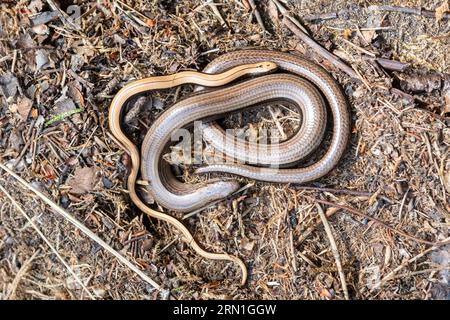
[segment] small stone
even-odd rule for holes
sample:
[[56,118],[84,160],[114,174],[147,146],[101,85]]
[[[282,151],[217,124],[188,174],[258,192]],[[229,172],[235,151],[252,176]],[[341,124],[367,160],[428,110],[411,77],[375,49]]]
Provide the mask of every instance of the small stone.
[[113,187],[113,183],[107,178],[106,177],[102,177],[102,182],[105,188],[109,189]]

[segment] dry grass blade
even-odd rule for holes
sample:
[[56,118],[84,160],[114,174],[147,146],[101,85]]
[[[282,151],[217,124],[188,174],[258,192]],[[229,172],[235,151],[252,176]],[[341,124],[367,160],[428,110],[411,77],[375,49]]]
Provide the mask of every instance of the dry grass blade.
[[59,253],[56,249],[40,230],[34,222],[17,202],[7,191],[0,183],[0,190],[9,198],[12,203],[16,208],[27,220],[46,244],[47,244],[57,257],[66,268],[68,271],[80,285],[87,294],[93,301],[95,298],[81,280],[76,274],[73,270]]
[[449,237],[437,244],[425,250],[419,254],[411,258],[400,265],[390,272],[382,279],[380,281],[377,286],[375,286],[372,290],[372,291],[379,288],[384,284],[390,280],[394,279],[396,273],[412,263],[416,261],[427,254],[450,242],[450,237]]
[[0,168],[2,169],[21,183],[25,187],[32,191],[54,210],[80,230],[86,235],[98,244],[107,251],[113,255],[122,263],[138,275],[145,281],[158,290],[162,290],[161,289],[160,285],[150,278],[133,264],[118,252],[110,246],[65,210],[60,207],[50,199],[41,192],[32,186],[23,179],[8,168],[4,165],[0,163]]
[[16,275],[12,283],[11,284],[10,289],[7,295],[6,296],[6,300],[14,300],[15,298],[15,293],[18,285],[21,279],[28,271],[31,266],[32,261],[35,259],[38,254],[39,254],[40,250],[36,250],[32,256],[27,260],[25,261]]
[[333,255],[335,259],[336,264],[340,279],[345,299],[349,301],[349,296],[346,282],[345,277],[342,266],[340,255],[329,224],[325,214],[322,208],[319,204],[315,203],[320,217],[324,226],[325,231],[329,240]]
[[449,239],[444,241],[445,242],[436,243],[420,239],[388,225],[382,221],[376,218],[369,216],[358,210],[347,206],[338,204],[323,200],[315,199],[307,197],[313,201],[334,207],[342,209],[350,213],[363,217],[376,223],[398,234],[415,241],[421,243],[432,245],[444,245],[450,243]]

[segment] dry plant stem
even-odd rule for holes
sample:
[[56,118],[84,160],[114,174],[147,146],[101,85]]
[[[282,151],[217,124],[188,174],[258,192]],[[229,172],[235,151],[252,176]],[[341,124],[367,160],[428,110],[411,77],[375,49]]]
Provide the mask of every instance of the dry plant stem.
[[276,6],[277,8],[283,16],[284,17],[288,19],[306,34],[310,34],[309,33],[305,27],[296,19],[292,16],[286,8],[277,0],[271,0]]
[[[318,219],[315,222],[314,220],[314,224],[309,227],[304,231],[303,230],[297,241],[297,246],[298,246],[310,236],[314,230],[318,227],[322,220]],[[325,214],[327,218],[328,218],[332,217],[335,213],[339,211],[341,209],[332,208],[330,208],[334,210],[327,210]]]
[[[417,15],[430,18],[436,18],[436,11],[421,9],[423,8],[414,8],[398,6],[382,5],[372,5],[368,7],[369,12],[370,11],[380,11],[397,12]],[[442,17],[442,19],[450,19],[450,13],[444,13]]]
[[312,21],[310,22],[317,21],[321,21],[334,19],[338,18],[338,13],[336,12],[331,12],[329,13],[310,14],[309,14],[302,16],[302,19],[306,21]]
[[207,0],[207,2],[208,6],[212,9],[213,13],[214,13],[221,24],[223,26],[227,27],[227,23],[226,23],[217,7],[217,6],[214,2],[214,0]]
[[69,213],[60,207],[50,199],[41,192],[28,183],[23,179],[11,170],[4,165],[0,163],[0,168],[7,172],[10,175],[20,182],[24,187],[32,191],[55,211],[72,224],[79,229],[86,235],[102,247],[107,251],[113,255],[121,262],[142,278],[145,281],[158,290],[162,290],[161,289],[160,285],[155,282],[128,260],[105,242],[75,218]]
[[321,187],[316,187],[299,185],[297,186],[292,186],[297,190],[306,190],[317,191],[335,193],[339,193],[351,195],[361,196],[365,196],[369,197],[373,195],[373,193],[369,192],[352,190],[346,189],[340,189]]
[[59,17],[61,21],[65,26],[69,26],[71,28],[75,30],[80,30],[80,27],[75,24],[68,19],[68,15],[52,0],[46,0],[46,1],[51,8],[59,13]]
[[342,266],[340,255],[335,241],[329,224],[326,216],[321,206],[317,203],[316,202],[316,207],[317,207],[320,218],[321,219],[324,226],[325,231],[329,240],[333,255],[335,259],[336,264],[340,279],[345,299],[349,301],[349,296],[346,282],[345,277]]
[[425,250],[421,253],[417,255],[406,261],[386,275],[383,279],[381,279],[379,283],[376,287],[372,289],[372,291],[378,288],[388,281],[394,279],[394,275],[399,271],[406,267],[408,265],[416,261],[430,252],[431,252],[446,244],[450,243],[450,237],[449,237],[437,244]]
[[0,183],[0,190],[9,198],[12,203],[16,208],[27,220],[46,244],[47,244],[56,256],[83,289],[92,300],[95,300],[95,298],[81,280],[76,274],[73,270],[59,253],[56,249],[40,230],[34,222],[27,214],[15,199],[8,193],[4,187]]
[[421,243],[432,245],[444,245],[450,242],[450,241],[436,243],[420,239],[410,235],[402,231],[388,225],[384,222],[378,219],[365,214],[357,209],[352,208],[348,206],[342,205],[324,200],[317,199],[306,196],[303,196],[313,201],[330,206],[342,209],[350,213],[363,217],[376,223],[398,234],[415,241]]
[[275,3],[278,9],[282,13],[283,17],[282,23],[287,27],[301,40],[313,49],[318,54],[323,58],[330,62],[337,68],[345,72],[352,78],[358,81],[360,77],[356,74],[354,70],[344,63],[341,59],[324,48],[314,40],[310,38],[307,31],[296,19],[292,17],[282,5],[276,0],[270,0]]
[[304,42],[313,49],[314,49],[317,54],[331,63],[337,68],[341,70],[351,77],[351,78],[355,80],[359,80],[360,78],[356,72],[342,61],[342,60],[324,48],[314,40],[312,39],[292,22],[291,20],[284,17],[282,21],[284,25],[290,29],[298,38]]
[[403,72],[407,69],[409,68],[409,64],[398,61],[388,59],[384,58],[376,58],[375,61],[377,61],[383,68],[388,70],[395,71]]
[[253,13],[258,23],[261,27],[263,31],[266,31],[266,29],[265,27],[261,16],[254,1],[255,0],[248,0],[248,2],[250,5],[253,11]]
[[[294,186],[295,189],[300,190],[306,190],[317,191],[333,193],[342,194],[353,195],[357,196],[370,197],[374,196],[375,193],[370,192],[360,191],[345,189],[340,189],[321,187],[304,186],[298,185],[300,186]],[[378,197],[389,203],[393,203],[394,202],[390,199],[386,197],[381,195],[377,195],[377,198]]]
[[6,296],[5,300],[13,300],[16,298],[15,293],[18,285],[21,279],[27,272],[31,266],[32,261],[35,259],[40,252],[38,248],[33,254],[30,258],[25,261],[17,273],[10,286],[10,290]]

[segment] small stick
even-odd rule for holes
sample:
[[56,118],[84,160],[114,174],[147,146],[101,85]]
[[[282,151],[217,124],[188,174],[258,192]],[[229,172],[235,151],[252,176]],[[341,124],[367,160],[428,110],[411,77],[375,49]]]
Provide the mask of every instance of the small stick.
[[52,0],[46,0],[46,1],[51,8],[53,10],[57,12],[58,12],[60,20],[64,25],[69,26],[73,29],[79,31],[81,28],[76,24],[71,21],[70,20],[68,15]]
[[404,72],[410,65],[406,63],[404,63],[397,61],[384,58],[376,58],[375,60],[385,69],[389,70],[396,71]]
[[19,163],[26,153],[28,149],[31,145],[34,140],[34,139],[36,132],[37,131],[33,131],[32,135],[27,141],[20,154],[19,155],[15,160],[16,160],[14,164],[13,165],[13,169],[16,168]]
[[380,31],[387,30],[394,30],[395,28],[391,26],[377,27],[372,27],[354,28],[355,29],[349,28],[341,28],[337,27],[325,26],[327,29],[334,30],[343,31],[349,29],[347,30],[354,31],[377,31],[382,30]]
[[[430,18],[436,18],[436,11],[421,9],[423,8],[414,8],[398,6],[382,5],[372,5],[368,7],[369,12],[370,11],[380,11],[397,12],[409,14],[417,15]],[[445,13],[442,15],[442,19],[450,19],[450,13]]]
[[283,22],[298,38],[304,42],[318,53],[321,57],[325,59],[331,63],[337,68],[345,72],[352,78],[359,81],[360,78],[356,72],[342,61],[341,59],[324,48],[314,40],[311,38],[304,32],[295,24],[291,20],[284,17]]
[[381,279],[377,286],[375,286],[372,290],[372,291],[378,288],[386,282],[394,278],[394,275],[399,271],[408,265],[416,261],[422,257],[430,252],[435,250],[444,245],[450,243],[450,237],[449,237],[440,242],[440,243],[436,244],[417,255],[406,261],[386,275],[383,279]]
[[28,271],[30,267],[32,262],[40,252],[40,251],[41,250],[37,249],[30,258],[25,261],[20,268],[12,282],[9,290],[5,300],[12,300],[16,298],[15,293],[18,285],[21,279]]
[[409,277],[421,274],[435,272],[437,271],[450,270],[450,267],[448,266],[440,266],[442,267],[431,268],[407,273],[396,275],[390,278],[393,279]]
[[[314,224],[310,226],[304,231],[303,230],[297,241],[297,246],[299,245],[309,237],[313,231],[317,228],[321,221],[319,220],[321,219],[317,219],[314,223]],[[339,209],[335,208],[329,208],[331,209],[327,210],[325,214],[327,218],[328,218],[332,217],[335,213],[339,211]]]
[[[300,186],[294,186],[294,189],[299,190],[306,190],[317,191],[334,193],[341,194],[360,196],[363,196],[372,197],[375,193],[370,192],[353,190],[345,189],[339,189],[322,187],[304,186],[298,185]],[[393,203],[394,202],[390,199],[386,197],[381,195],[377,195],[377,197],[379,197],[385,201],[389,203]]]
[[0,163],[0,168],[7,172],[10,175],[20,182],[22,185],[30,190],[34,193],[46,203],[55,211],[84,233],[86,235],[114,256],[121,262],[142,278],[145,281],[155,288],[156,290],[160,291],[163,289],[155,281],[150,278],[127,259],[105,242],[98,236],[80,222],[64,209],[60,207],[50,199],[11,170],[3,164]]
[[215,14],[222,26],[228,27],[227,26],[227,24],[220,13],[220,12],[217,7],[217,6],[214,2],[214,0],[207,0],[208,7],[209,6],[212,10],[214,14]]
[[252,9],[254,15],[258,23],[261,27],[263,31],[266,31],[266,29],[265,27],[261,16],[254,1],[255,0],[247,0]]
[[338,13],[334,12],[330,12],[332,13],[325,13],[313,14],[309,14],[302,16],[302,19],[306,21],[321,21],[334,19],[338,18]]
[[329,240],[333,255],[335,259],[336,264],[340,279],[345,299],[349,301],[349,296],[346,282],[342,267],[340,255],[335,241],[329,224],[324,212],[321,206],[317,203],[316,202],[316,207],[317,207],[320,218],[321,219],[324,226],[325,231]]
[[445,244],[450,243],[450,241],[436,243],[420,239],[410,235],[402,231],[388,225],[384,222],[378,219],[365,214],[358,210],[351,207],[334,203],[324,200],[316,199],[306,196],[303,197],[309,198],[311,201],[315,201],[319,203],[338,208],[342,209],[350,213],[363,217],[376,223],[398,234],[415,241],[421,243],[432,245],[441,245]]
[[409,188],[405,193],[401,203],[398,216],[399,216],[399,221],[401,221],[402,217],[402,212],[408,195],[409,191]]
[[92,300],[96,300],[95,298],[81,280],[76,274],[73,270],[59,253],[56,249],[40,230],[38,227],[11,195],[7,192],[5,188],[0,184],[0,189],[9,199],[16,208],[27,220],[46,244],[47,244],[56,256],[74,278],[88,295]]
[[363,48],[344,38],[341,38],[341,40],[345,42],[347,44],[351,46],[355,49],[365,54],[374,58],[376,55],[374,53],[367,50]]

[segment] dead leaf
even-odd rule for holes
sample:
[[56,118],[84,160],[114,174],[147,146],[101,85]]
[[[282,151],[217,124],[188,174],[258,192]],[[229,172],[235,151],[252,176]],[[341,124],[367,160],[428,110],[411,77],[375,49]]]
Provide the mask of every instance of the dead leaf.
[[31,30],[36,34],[39,35],[48,35],[49,33],[49,28],[44,24],[34,26]]
[[365,30],[361,31],[361,34],[364,39],[365,42],[367,43],[371,43],[373,39],[374,39],[376,35],[376,31],[374,30]]
[[37,119],[39,115],[39,113],[38,109],[34,108],[32,108],[31,112],[31,116],[33,119]]
[[50,66],[50,61],[48,57],[47,51],[43,49],[41,49],[36,51],[36,66],[37,70],[42,70],[40,69],[46,68]]
[[242,238],[241,241],[241,246],[244,250],[248,251],[252,251],[254,247],[255,243],[255,241],[252,241],[247,238]]
[[41,0],[32,0],[28,6],[28,8],[31,12],[35,13],[40,12],[43,8],[43,4]]
[[26,97],[19,97],[16,105],[17,109],[17,111],[21,117],[22,122],[23,121],[26,121],[30,112],[31,108],[33,103],[32,100]]
[[91,191],[94,187],[96,178],[95,179],[96,167],[86,167],[82,168],[78,167],[75,171],[73,176],[68,179],[67,184],[69,186],[72,188],[69,192],[75,194],[83,194]]
[[0,94],[2,94],[7,98],[9,98],[15,96],[17,92],[19,87],[19,83],[17,79],[12,73],[8,72],[6,74],[0,77]]
[[333,297],[333,293],[328,290],[329,289],[323,288],[320,292],[320,294],[319,292],[320,297],[328,299],[332,299]]
[[438,6],[435,12],[436,17],[436,21],[438,21],[442,20],[445,14],[445,13],[450,12],[450,2],[449,0],[445,0],[439,7]]

